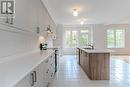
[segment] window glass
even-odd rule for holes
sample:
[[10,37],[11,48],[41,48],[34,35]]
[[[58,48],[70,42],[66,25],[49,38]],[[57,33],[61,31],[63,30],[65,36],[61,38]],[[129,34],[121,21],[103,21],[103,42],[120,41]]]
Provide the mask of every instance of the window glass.
[[65,47],[68,48],[73,48],[77,46],[87,46],[89,39],[89,31],[84,29],[78,30],[73,30],[69,29],[71,30],[66,30],[65,33]]
[[124,46],[124,40],[125,42],[124,37],[124,30],[116,30],[116,47],[119,48],[123,48]]
[[110,48],[124,48],[125,46],[125,30],[123,29],[112,29],[114,30],[111,29],[109,30],[107,30],[107,47]]
[[80,38],[81,47],[82,46],[87,46],[88,42],[88,34],[82,34]]
[[77,45],[78,38],[77,31],[72,31],[72,35],[71,44],[72,47],[76,47]]
[[80,30],[81,33],[88,33],[88,30]]
[[71,45],[71,31],[66,31],[66,36],[65,34],[66,38],[66,47],[72,46]]
[[108,48],[114,48],[115,45],[114,42],[115,44],[114,39],[114,30],[108,30],[107,33],[107,40]]
[[66,42],[65,46],[69,48],[74,47],[78,46],[77,45],[78,36],[77,35],[77,31],[75,31],[67,30],[65,36],[66,36],[65,41],[66,41],[65,44]]

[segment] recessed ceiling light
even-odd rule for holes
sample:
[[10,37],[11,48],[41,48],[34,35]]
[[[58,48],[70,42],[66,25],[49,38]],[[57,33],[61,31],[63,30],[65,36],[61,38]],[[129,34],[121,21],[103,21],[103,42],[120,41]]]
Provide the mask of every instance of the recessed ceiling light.
[[78,16],[78,12],[77,9],[73,9],[73,16]]
[[86,20],[87,19],[83,18],[80,20],[80,24],[83,25],[85,22]]
[[84,23],[84,21],[81,21],[80,24],[83,25]]

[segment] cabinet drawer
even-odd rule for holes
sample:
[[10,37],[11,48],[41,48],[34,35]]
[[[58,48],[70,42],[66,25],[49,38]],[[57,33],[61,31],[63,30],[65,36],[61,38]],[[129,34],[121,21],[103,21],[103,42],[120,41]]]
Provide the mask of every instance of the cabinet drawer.
[[55,56],[53,55],[51,56],[50,57],[50,63],[53,63],[54,61]]
[[54,62],[54,55],[49,56],[45,61],[44,60],[45,64],[50,64]]

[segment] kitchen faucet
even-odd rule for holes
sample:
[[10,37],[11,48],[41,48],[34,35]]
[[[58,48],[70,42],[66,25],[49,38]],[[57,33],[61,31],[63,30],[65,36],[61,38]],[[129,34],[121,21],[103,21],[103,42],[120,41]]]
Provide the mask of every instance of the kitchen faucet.
[[87,45],[90,47],[92,48],[90,49],[94,49],[94,45],[92,43]]

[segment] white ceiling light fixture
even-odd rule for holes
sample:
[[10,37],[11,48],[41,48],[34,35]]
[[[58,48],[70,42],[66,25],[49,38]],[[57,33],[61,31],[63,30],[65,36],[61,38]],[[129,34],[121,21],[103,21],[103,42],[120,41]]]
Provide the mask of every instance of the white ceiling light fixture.
[[78,16],[78,12],[77,9],[73,9],[73,16]]
[[80,20],[80,24],[83,25],[85,22],[86,20],[87,19],[83,18]]
[[81,21],[80,24],[83,25],[84,23],[84,21]]

